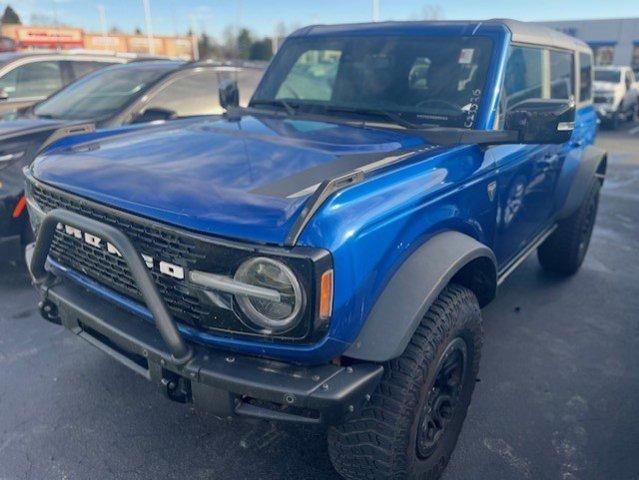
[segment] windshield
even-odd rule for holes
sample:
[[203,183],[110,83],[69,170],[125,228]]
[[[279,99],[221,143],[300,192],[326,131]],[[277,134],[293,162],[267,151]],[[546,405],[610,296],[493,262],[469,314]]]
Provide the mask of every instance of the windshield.
[[292,38],[287,41],[269,69],[252,100],[252,105],[282,102],[301,111],[305,108],[329,111],[347,110],[372,112],[377,110],[399,115],[405,120],[416,124],[472,128],[484,87],[492,48],[491,39],[481,37],[450,37],[446,38],[357,36],[353,37],[338,37]]
[[605,82],[612,83],[619,83],[621,79],[621,72],[617,70],[595,70],[595,81]]
[[136,68],[131,66],[108,68],[100,70],[73,83],[36,107],[33,111],[37,117],[68,119],[95,119],[107,117],[116,113],[148,85],[171,69],[165,65],[152,67],[147,65]]

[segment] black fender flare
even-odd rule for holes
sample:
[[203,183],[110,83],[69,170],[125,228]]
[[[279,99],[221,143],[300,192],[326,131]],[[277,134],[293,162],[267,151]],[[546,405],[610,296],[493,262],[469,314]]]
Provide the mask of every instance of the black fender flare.
[[433,236],[417,249],[397,270],[376,301],[357,338],[344,354],[349,357],[369,361],[383,362],[400,356],[405,349],[424,315],[441,292],[451,281],[457,281],[474,290],[482,306],[494,298],[497,281],[497,265],[495,256],[491,249],[468,235],[455,231],[446,231]]
[[594,146],[590,145],[584,149],[564,202],[558,212],[557,217],[559,221],[570,216],[579,208],[590,189],[593,179],[597,177],[603,184],[607,166],[607,152]]

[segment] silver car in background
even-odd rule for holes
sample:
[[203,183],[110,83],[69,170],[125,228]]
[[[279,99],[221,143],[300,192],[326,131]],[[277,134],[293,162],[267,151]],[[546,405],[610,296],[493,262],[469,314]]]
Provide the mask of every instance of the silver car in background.
[[136,58],[132,56],[125,56],[110,54],[52,52],[6,52],[0,54],[0,114],[16,110],[30,105],[45,99],[55,92],[79,78],[97,69],[110,65],[120,63],[126,63]]

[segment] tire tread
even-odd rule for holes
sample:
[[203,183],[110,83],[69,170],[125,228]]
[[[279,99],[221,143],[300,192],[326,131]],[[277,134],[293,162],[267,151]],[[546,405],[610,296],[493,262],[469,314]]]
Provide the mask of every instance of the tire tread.
[[[481,315],[476,297],[470,290],[455,284],[450,284],[441,293],[423,318],[405,351],[400,357],[387,362],[383,379],[370,400],[359,415],[329,430],[329,454],[336,469],[344,478],[362,480],[391,479],[407,479],[411,473],[410,457],[406,453],[414,412],[419,402],[419,394],[438,349],[446,339],[448,333],[454,330],[459,321],[476,318],[477,322],[469,322],[465,327],[472,330],[475,341],[475,353],[471,367],[474,377],[478,371],[482,339]],[[433,480],[440,476],[448,461],[447,456],[421,478]]]

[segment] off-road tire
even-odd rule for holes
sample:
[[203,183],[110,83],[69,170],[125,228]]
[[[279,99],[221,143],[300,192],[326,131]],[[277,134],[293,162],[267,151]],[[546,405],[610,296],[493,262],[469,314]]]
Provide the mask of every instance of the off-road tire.
[[[424,316],[404,353],[386,364],[383,378],[368,403],[360,413],[339,426],[330,428],[328,434],[328,451],[335,469],[348,480],[413,479],[434,480],[440,477],[450,458],[463,424],[474,388],[478,371],[483,337],[481,314],[476,296],[468,289],[454,283],[445,288]],[[459,394],[453,408],[448,413],[448,421],[428,458],[418,456],[417,434],[430,399],[436,390],[432,387],[441,370],[439,366],[445,362],[444,353],[450,352],[450,346],[465,344],[466,355]]]
[[590,189],[579,208],[569,217],[561,222],[558,227],[538,248],[537,253],[539,262],[545,271],[567,276],[576,273],[582,264],[588,249],[597,213],[601,184],[598,179],[593,179]]

